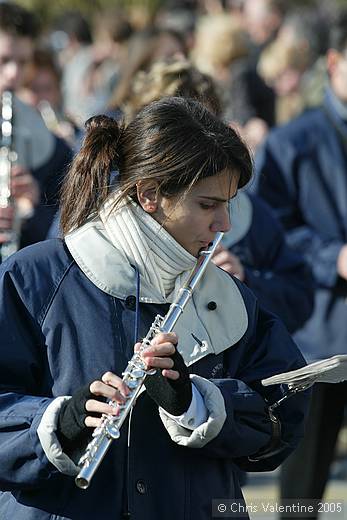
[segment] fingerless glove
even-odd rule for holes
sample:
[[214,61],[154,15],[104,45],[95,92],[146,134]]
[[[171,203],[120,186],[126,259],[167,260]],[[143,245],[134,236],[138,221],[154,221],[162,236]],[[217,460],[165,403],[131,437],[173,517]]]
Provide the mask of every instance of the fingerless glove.
[[[80,444],[81,439],[83,439],[88,435],[90,428],[87,427],[84,422],[87,415],[93,415],[93,413],[87,411],[85,407],[86,403],[89,399],[103,400],[103,398],[99,398],[90,392],[90,383],[80,388],[73,394],[72,398],[64,402],[60,411],[57,424],[57,435],[60,443],[66,453],[73,451],[76,446]],[[94,414],[98,416],[100,414]]]
[[172,370],[175,370],[179,372],[180,376],[177,380],[168,379],[162,375],[161,369],[158,369],[154,375],[148,375],[145,379],[144,384],[149,395],[156,403],[159,406],[169,413],[176,416],[181,415],[187,411],[192,401],[192,384],[189,377],[189,371],[180,353],[176,350],[174,354],[170,356],[174,363]]

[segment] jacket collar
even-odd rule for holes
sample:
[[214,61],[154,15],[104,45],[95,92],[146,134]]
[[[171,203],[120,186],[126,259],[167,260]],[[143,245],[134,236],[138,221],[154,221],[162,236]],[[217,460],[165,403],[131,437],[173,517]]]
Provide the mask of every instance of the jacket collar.
[[[188,366],[209,354],[219,354],[239,341],[246,332],[248,325],[248,315],[242,296],[234,280],[226,273],[213,264],[209,264],[200,282],[179,319],[174,329],[180,338],[179,349]],[[66,236],[65,240],[68,248],[76,262],[91,282],[104,292],[122,300],[135,293],[136,281],[135,271],[127,261],[123,253],[114,247],[100,219],[96,217]],[[147,303],[167,303],[161,295],[141,277],[140,296],[140,301]]]

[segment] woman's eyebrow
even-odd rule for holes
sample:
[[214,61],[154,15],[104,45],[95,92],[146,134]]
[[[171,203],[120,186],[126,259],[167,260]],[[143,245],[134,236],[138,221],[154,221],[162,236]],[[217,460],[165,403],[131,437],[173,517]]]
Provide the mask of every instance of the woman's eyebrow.
[[199,195],[199,198],[201,198],[215,201],[220,202],[224,202],[222,203],[228,202],[233,199],[237,196],[237,192],[229,198],[226,199],[218,197],[210,196]]
[[227,202],[231,199],[225,199],[217,197],[209,196],[199,195],[199,199],[200,198],[206,199],[219,202]]

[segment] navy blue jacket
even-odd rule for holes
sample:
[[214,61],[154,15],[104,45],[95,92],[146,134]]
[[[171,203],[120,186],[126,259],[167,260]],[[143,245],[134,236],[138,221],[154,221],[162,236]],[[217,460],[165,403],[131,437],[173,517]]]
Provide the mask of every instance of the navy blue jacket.
[[[70,395],[81,386],[99,377],[109,369],[120,375],[133,351],[133,331],[135,312],[126,302],[106,294],[89,281],[72,258],[63,241],[55,239],[28,247],[9,258],[0,268],[1,282],[0,295],[1,358],[0,367],[0,444],[0,516],[1,520],[39,520],[55,518],[92,520],[111,517],[119,520],[128,507],[132,519],[147,520],[197,518],[204,520],[210,519],[212,498],[237,498],[242,496],[236,473],[235,463],[246,470],[266,470],[275,468],[292,450],[302,435],[306,395],[300,394],[287,401],[280,409],[283,448],[281,452],[262,462],[249,462],[248,456],[255,453],[269,442],[272,433],[264,400],[274,401],[282,394],[280,387],[261,387],[261,378],[303,366],[303,359],[281,322],[274,316],[258,308],[255,298],[242,284],[238,283],[248,314],[248,330],[240,341],[219,355],[209,355],[192,365],[190,371],[214,381],[223,394],[227,415],[223,428],[217,436],[201,449],[182,448],[171,440],[159,417],[156,405],[145,393],[140,396],[132,414],[131,425],[124,426],[120,439],[114,443],[94,478],[89,489],[84,492],[75,486],[73,478],[62,474],[48,461],[37,436],[37,429],[43,413],[54,396]],[[155,314],[167,312],[167,305],[140,304],[140,334],[145,335]],[[131,447],[127,448],[127,432],[128,428]]]
[[347,138],[347,130],[326,99],[324,107],[310,110],[288,124],[272,131],[257,158],[257,191],[274,209],[285,227],[289,244],[302,254],[311,267],[316,283],[314,311],[310,319],[294,337],[308,361],[346,353],[347,326],[346,311],[347,282],[337,275],[336,261],[340,250],[347,241],[347,155],[343,135]]
[[235,244],[230,247],[230,251],[239,258],[245,270],[245,283],[254,293],[263,307],[279,316],[291,333],[302,327],[310,316],[313,309],[313,294],[314,286],[313,279],[310,269],[302,256],[297,253],[286,243],[284,230],[279,221],[272,212],[270,207],[258,197],[248,194],[253,210],[251,225],[247,233]]

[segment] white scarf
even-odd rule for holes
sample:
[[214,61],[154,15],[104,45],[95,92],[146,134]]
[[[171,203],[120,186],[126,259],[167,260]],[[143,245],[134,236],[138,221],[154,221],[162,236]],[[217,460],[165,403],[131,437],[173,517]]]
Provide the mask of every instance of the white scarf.
[[196,258],[189,253],[154,219],[135,202],[130,199],[127,204],[123,204],[115,211],[111,209],[118,193],[114,193],[104,205],[100,212],[100,218],[114,246],[124,254],[129,264],[136,265],[141,275],[151,287],[155,288],[167,301],[172,301],[176,294],[175,293],[196,263]]

